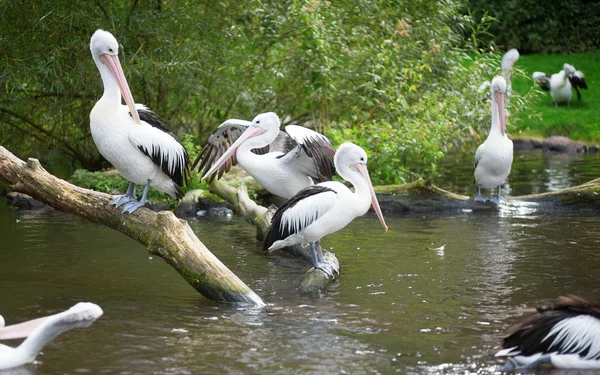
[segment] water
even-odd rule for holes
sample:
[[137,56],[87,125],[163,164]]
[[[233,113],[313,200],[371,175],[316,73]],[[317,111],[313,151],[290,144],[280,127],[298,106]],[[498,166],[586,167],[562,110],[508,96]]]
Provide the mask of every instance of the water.
[[[199,237],[222,261],[269,304],[265,309],[243,309],[214,303],[201,297],[164,260],[149,256],[145,248],[122,234],[59,212],[15,212],[0,204],[0,310],[9,324],[63,310],[82,300],[99,303],[105,314],[89,328],[70,331],[47,345],[35,364],[24,369],[35,374],[80,373],[107,374],[389,374],[457,373],[484,372],[497,363],[492,356],[506,328],[518,317],[510,310],[536,305],[563,294],[599,295],[600,263],[600,222],[596,214],[513,212],[437,214],[405,214],[386,218],[390,231],[384,232],[373,214],[356,220],[347,228],[324,239],[323,246],[335,252],[342,266],[342,278],[319,298],[298,295],[295,289],[309,265],[285,255],[262,256],[253,228],[237,216],[230,220],[191,220],[191,225]],[[553,187],[568,183],[557,177]],[[563,175],[576,179],[570,170]]]

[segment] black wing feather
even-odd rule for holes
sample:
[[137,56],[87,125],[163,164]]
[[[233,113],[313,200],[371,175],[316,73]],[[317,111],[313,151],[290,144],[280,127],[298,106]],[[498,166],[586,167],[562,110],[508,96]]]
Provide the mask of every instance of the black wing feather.
[[282,225],[282,219],[285,212],[293,207],[302,200],[311,196],[331,191],[337,194],[334,190],[323,186],[315,185],[304,188],[301,190],[294,196],[284,203],[275,213],[271,222],[271,225],[268,230],[263,241],[263,251],[268,253],[268,248],[275,242],[286,238],[293,234],[294,234],[287,225]]
[[320,182],[331,181],[335,170],[334,160],[335,150],[331,144],[312,139],[307,139],[302,146],[303,150],[309,157],[313,158],[318,174],[314,176],[310,176],[314,181],[315,184]]

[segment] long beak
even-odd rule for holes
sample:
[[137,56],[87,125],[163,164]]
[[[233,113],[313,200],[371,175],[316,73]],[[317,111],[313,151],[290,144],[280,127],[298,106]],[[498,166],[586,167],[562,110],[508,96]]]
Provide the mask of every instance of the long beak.
[[497,106],[498,110],[500,125],[501,129],[501,133],[504,134],[506,133],[506,116],[504,102],[504,93],[500,92],[501,91],[496,91],[495,93]]
[[242,143],[251,138],[259,135],[264,133],[264,129],[256,126],[251,126],[242,133],[242,134],[228,149],[213,165],[202,177],[202,180],[210,176],[216,171],[232,157],[236,152]]
[[13,325],[4,327],[0,327],[0,340],[7,340],[25,338],[29,336],[33,331],[53,315],[32,320],[18,324]]
[[101,62],[102,62],[109,68],[116,80],[122,95],[131,113],[133,118],[136,123],[140,124],[140,118],[137,109],[136,109],[134,100],[123,72],[119,59],[117,55],[103,54],[99,56]]
[[356,171],[358,171],[367,182],[370,190],[372,202],[372,206],[381,223],[387,232],[388,228],[384,219],[372,184],[366,164],[358,163],[353,166]]

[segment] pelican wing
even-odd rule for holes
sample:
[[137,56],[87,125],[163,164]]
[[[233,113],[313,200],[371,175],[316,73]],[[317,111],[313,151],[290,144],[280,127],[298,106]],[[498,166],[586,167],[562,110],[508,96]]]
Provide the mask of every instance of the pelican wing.
[[315,183],[327,181],[331,181],[335,169],[334,162],[335,151],[330,141],[323,135],[305,127],[294,125],[289,125],[285,127],[286,132],[296,141],[297,145],[294,149],[281,156],[284,162],[290,164],[290,168],[298,169],[313,179]]
[[284,239],[293,234],[298,233],[311,224],[328,211],[335,204],[337,193],[333,189],[318,185],[314,185],[303,189],[281,206],[277,211],[273,217],[271,226],[267,232],[263,244],[263,250],[267,253],[269,247],[276,241]]
[[532,76],[532,79],[539,85],[541,89],[545,91],[549,91],[550,89],[550,81],[551,77],[542,72],[534,72]]
[[183,146],[166,127],[154,112],[147,110],[139,110],[140,118],[143,120],[140,126],[133,127],[129,134],[129,140],[133,144],[153,161],[167,175],[179,186],[183,186],[189,175],[189,158],[187,152]]
[[475,160],[474,169],[476,169],[481,158],[481,156],[485,147],[485,142],[479,146],[476,151]]
[[576,354],[587,359],[600,359],[600,304],[587,301],[575,296],[560,297],[558,304],[547,304],[538,308],[536,313],[527,317],[522,321],[511,328],[508,336],[504,338],[502,345],[505,349],[496,355],[519,355],[528,356],[538,353]]
[[570,76],[569,75],[569,80],[572,86],[576,88],[588,89],[588,87],[584,79],[584,74],[580,71],[576,71],[575,73]]
[[[229,119],[222,123],[210,137],[205,145],[192,164],[192,169],[195,169],[199,162],[198,170],[203,176],[209,171],[212,166],[229,148],[252,123],[249,121],[237,119]],[[276,151],[287,152],[292,148],[292,143],[290,137],[281,130],[270,146],[252,150],[258,154],[263,154]],[[227,173],[231,167],[238,163],[235,154],[231,159],[220,168],[218,172],[210,176],[209,182],[213,182],[214,178],[220,179],[224,173]]]

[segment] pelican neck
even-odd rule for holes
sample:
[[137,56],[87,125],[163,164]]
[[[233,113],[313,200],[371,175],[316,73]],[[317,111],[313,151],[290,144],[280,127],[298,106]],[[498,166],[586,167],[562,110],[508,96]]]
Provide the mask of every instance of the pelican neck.
[[121,105],[121,92],[118,86],[117,82],[115,78],[108,67],[101,62],[98,57],[94,56],[94,60],[97,66],[101,76],[103,82],[104,90],[101,100],[117,102],[115,103]]

